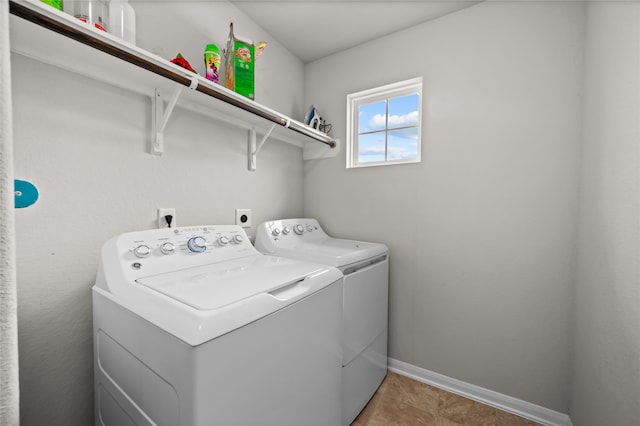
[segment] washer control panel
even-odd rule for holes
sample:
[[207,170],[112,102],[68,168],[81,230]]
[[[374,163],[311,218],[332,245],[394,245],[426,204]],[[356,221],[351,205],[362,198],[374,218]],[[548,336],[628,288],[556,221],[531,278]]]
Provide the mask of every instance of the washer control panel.
[[242,227],[235,225],[208,225],[202,226],[156,229],[128,233],[117,236],[111,244],[107,244],[103,250],[116,250],[115,255],[123,269],[131,272],[134,279],[141,277],[230,260],[260,253],[254,248]]

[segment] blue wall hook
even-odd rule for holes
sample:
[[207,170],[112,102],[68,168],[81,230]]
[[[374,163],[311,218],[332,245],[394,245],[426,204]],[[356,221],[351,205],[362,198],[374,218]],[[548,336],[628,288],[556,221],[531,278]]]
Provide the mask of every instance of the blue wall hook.
[[30,206],[36,202],[38,198],[39,194],[37,188],[30,182],[18,179],[14,180],[15,202],[15,208],[22,208]]

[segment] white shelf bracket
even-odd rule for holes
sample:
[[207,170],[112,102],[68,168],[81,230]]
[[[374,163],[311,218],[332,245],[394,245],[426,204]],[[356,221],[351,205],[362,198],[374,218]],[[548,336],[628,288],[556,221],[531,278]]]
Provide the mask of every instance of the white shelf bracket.
[[157,89],[155,90],[154,97],[152,100],[152,138],[151,153],[158,155],[162,154],[164,149],[164,131],[170,117],[182,91],[182,86],[177,85],[172,96],[167,105],[166,110],[164,107],[161,92]]
[[257,136],[255,128],[251,128],[249,131],[248,164],[248,168],[251,172],[256,170],[257,155],[262,148],[264,144],[267,140],[276,126],[274,123],[265,134],[259,143],[257,143]]

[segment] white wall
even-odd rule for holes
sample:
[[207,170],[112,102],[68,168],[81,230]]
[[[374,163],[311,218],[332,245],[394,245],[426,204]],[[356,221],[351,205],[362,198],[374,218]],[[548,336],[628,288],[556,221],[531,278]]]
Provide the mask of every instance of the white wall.
[[[207,42],[223,45],[231,19],[239,32],[270,43],[257,64],[257,100],[299,120],[312,101],[334,127],[334,135],[344,139],[347,93],[420,75],[425,78],[423,163],[345,171],[343,157],[302,163],[299,149],[278,142],[264,145],[256,173],[246,172],[246,133],[178,109],[166,129],[166,153],[160,158],[146,154],[151,103],[145,98],[13,54],[16,177],[33,181],[42,193],[37,205],[17,211],[22,425],[86,425],[92,423],[92,348],[90,295],[102,242],[118,232],[154,227],[156,207],[177,207],[179,224],[232,223],[234,207],[252,207],[255,223],[275,217],[316,216],[333,235],[385,242],[392,249],[391,280],[390,356],[400,360],[556,410],[569,411],[575,425],[632,424],[640,415],[639,267],[638,116],[640,10],[637,4],[588,3],[585,27],[584,5],[576,2],[485,3],[308,65],[305,72],[301,63],[226,2],[136,2],[139,44],[168,58],[181,51],[202,74],[202,50]],[[586,68],[584,125],[580,122],[583,70]],[[577,196],[580,160],[583,180],[580,201]],[[573,247],[579,247],[575,288]],[[580,206],[579,242],[575,224]],[[583,130],[584,153],[578,143]],[[303,78],[308,95],[302,100]],[[581,62],[586,44],[586,67]]]
[[[252,208],[255,224],[274,217],[301,216],[303,167],[301,149],[271,140],[260,152],[257,172],[247,172],[247,133],[177,108],[165,131],[165,153],[159,158],[146,153],[150,134],[151,100],[14,54],[12,60],[14,105],[15,177],[32,181],[40,191],[40,198],[34,206],[17,210],[20,381],[22,426],[45,425],[85,426],[93,423],[92,322],[91,293],[102,243],[118,233],[155,227],[157,207],[176,207],[178,225],[234,223],[234,208]],[[289,114],[301,103],[303,64],[276,43],[272,41],[259,61],[257,91],[260,102]],[[149,48],[151,40],[174,54],[179,50],[199,64],[207,37],[194,30],[194,48],[189,39],[173,40],[174,35],[189,35],[194,28],[169,27],[164,23],[174,19],[175,4],[136,3],[140,46]],[[259,28],[221,2],[190,4],[195,29],[205,17],[227,22],[213,38],[220,44],[226,36],[228,21],[233,19],[245,34],[257,34],[256,39],[269,39]],[[288,76],[288,88],[272,89],[280,84],[282,74]]]
[[390,296],[390,357],[561,412],[568,412],[571,328],[573,253],[578,182],[584,5],[576,2],[487,2],[306,65],[306,104],[314,103],[333,126],[335,136],[344,139],[347,93],[418,76],[424,76],[423,159],[421,164],[346,170],[343,151],[337,158],[305,163],[304,214],[317,217],[331,235],[385,242],[391,249]]
[[594,2],[587,5],[586,61],[584,126],[578,282],[576,288],[576,321],[573,389],[571,403],[571,416],[576,426],[623,425],[637,424],[640,414],[640,187],[640,3],[608,3]]

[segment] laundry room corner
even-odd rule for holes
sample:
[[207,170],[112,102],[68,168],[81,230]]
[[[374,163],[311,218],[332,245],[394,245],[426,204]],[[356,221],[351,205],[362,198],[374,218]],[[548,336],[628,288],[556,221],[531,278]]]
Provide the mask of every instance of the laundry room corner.
[[[349,94],[415,78],[423,77],[422,161],[418,163],[346,168],[345,151],[335,158],[309,161],[305,165],[304,214],[317,218],[329,234],[384,243],[389,247],[390,268],[389,323],[389,358],[566,413],[568,409],[571,328],[573,255],[579,173],[580,121],[584,18],[584,4],[577,2],[530,2],[484,2],[306,64],[306,100],[330,112],[334,135],[341,138],[346,136],[347,98]],[[313,84],[320,79],[334,82],[331,86]]]

